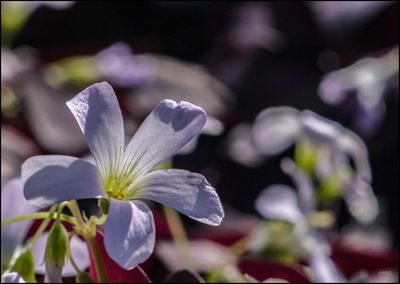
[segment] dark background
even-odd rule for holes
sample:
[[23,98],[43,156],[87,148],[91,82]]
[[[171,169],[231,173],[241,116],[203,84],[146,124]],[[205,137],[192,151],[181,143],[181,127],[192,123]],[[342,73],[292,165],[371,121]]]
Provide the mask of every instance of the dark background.
[[[359,30],[348,33],[344,32],[331,36],[322,33],[309,8],[303,2],[270,2],[262,4],[269,8],[274,17],[273,27],[285,35],[289,43],[279,53],[261,49],[253,51],[253,59],[240,80],[227,84],[237,98],[236,108],[222,118],[227,129],[221,137],[202,136],[197,151],[190,155],[176,157],[175,167],[202,171],[216,187],[223,201],[245,212],[255,213],[253,203],[259,192],[269,184],[290,182],[279,168],[279,160],[293,149],[264,162],[259,168],[249,168],[231,161],[223,153],[223,139],[232,127],[243,121],[251,122],[260,110],[270,106],[289,105],[299,109],[309,109],[349,127],[349,117],[344,113],[323,103],[317,95],[318,84],[325,73],[316,64],[319,55],[326,50],[333,50],[340,58],[339,68],[349,65],[366,55],[398,45],[398,2],[392,3],[375,16]],[[82,54],[93,54],[118,40],[129,43],[135,53],[150,52],[166,54],[181,59],[201,64],[217,77],[216,67],[220,59],[230,55],[233,51],[221,44],[221,38],[232,23],[234,10],[244,3],[238,2],[78,2],[66,10],[53,10],[43,6],[36,10],[16,38],[12,47],[31,45],[39,51],[39,57],[45,62],[52,62],[67,56]],[[379,199],[383,202],[387,226],[395,236],[394,244],[398,246],[399,163],[398,156],[398,90],[386,98],[387,113],[381,128],[373,137],[365,139],[369,150],[374,180],[372,185]]]

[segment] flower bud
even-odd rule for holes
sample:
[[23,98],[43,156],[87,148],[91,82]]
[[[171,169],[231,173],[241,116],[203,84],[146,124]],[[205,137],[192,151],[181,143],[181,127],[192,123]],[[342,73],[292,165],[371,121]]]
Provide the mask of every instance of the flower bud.
[[11,271],[16,272],[25,280],[28,282],[36,282],[35,275],[35,267],[34,260],[31,249],[27,249],[24,251],[19,255],[11,269]]
[[65,262],[68,252],[68,234],[65,228],[61,222],[58,219],[54,224],[52,228],[49,233],[46,246],[45,255],[46,277],[48,281],[55,282],[61,282],[61,272]]

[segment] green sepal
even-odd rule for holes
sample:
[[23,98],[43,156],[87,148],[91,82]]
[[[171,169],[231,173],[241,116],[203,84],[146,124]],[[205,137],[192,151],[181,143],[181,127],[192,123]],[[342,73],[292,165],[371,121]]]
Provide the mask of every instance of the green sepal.
[[68,233],[61,221],[57,220],[54,224],[52,228],[49,233],[45,253],[45,261],[48,262],[54,263],[55,267],[59,269],[64,266],[66,259],[68,255],[68,246],[69,244]]

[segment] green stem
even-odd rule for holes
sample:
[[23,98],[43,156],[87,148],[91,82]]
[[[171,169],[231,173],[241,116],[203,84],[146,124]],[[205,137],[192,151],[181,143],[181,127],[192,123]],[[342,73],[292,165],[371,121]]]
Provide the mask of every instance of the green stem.
[[68,202],[68,208],[70,209],[71,213],[75,218],[76,222],[76,226],[80,228],[81,229],[85,229],[86,227],[86,225],[82,217],[81,212],[77,203],[76,200],[72,200]]
[[101,253],[96,239],[96,232],[94,228],[93,233],[87,225],[84,221],[80,210],[76,200],[68,201],[68,206],[72,214],[76,220],[76,227],[77,231],[85,240],[88,246],[90,252],[93,258],[96,272],[97,280],[101,283],[107,283],[107,277],[105,268]]
[[[82,272],[74,260],[72,254],[72,252],[69,246],[68,250],[69,249],[68,255],[72,265],[77,272],[77,274],[81,273]],[[70,242],[71,244],[71,239],[77,234],[74,232],[70,235]]]
[[188,255],[188,251],[187,247],[188,243],[188,239],[180,217],[178,213],[173,209],[163,205],[163,209],[166,216],[167,221],[177,248],[180,252],[182,258],[182,262],[186,265],[187,268],[191,268],[193,266],[189,256]]
[[[50,218],[51,219],[55,219],[58,217],[56,216],[50,216],[49,212],[36,212],[38,213],[34,213],[17,217],[11,218],[1,222],[1,226],[4,226],[23,221],[28,220],[33,220]],[[75,225],[76,223],[73,217],[63,214],[60,215],[61,220],[69,223]]]
[[105,268],[101,253],[95,236],[90,236],[92,237],[85,237],[85,239],[87,243],[95,264],[97,280],[101,283],[107,283],[107,277]]
[[32,238],[30,239],[28,244],[27,247],[31,250],[36,240],[42,235],[49,223],[52,218],[55,211],[58,205],[53,205],[48,213],[48,218],[47,218],[44,220],[42,222]]

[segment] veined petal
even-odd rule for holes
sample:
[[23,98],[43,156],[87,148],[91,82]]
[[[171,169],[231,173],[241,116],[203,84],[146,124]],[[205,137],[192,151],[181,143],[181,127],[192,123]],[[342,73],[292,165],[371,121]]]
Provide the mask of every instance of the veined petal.
[[153,252],[155,241],[155,230],[153,216],[150,209],[142,201],[122,201],[111,199],[109,211],[107,220],[105,224],[105,231],[104,242],[107,253],[112,259],[125,269],[132,269],[147,259]]
[[297,226],[301,226],[306,224],[305,217],[299,207],[298,200],[297,196],[293,189],[285,185],[278,184],[270,186],[263,190],[256,200],[256,208],[260,214],[266,218],[274,220],[281,220],[286,221],[292,223]]
[[80,159],[68,156],[56,155],[47,155],[43,156],[34,156],[25,161],[22,165],[21,172],[21,176],[24,187],[24,197],[32,204],[39,207],[47,207],[54,204],[74,199],[96,198],[107,195],[104,191],[100,176],[96,167],[90,163]]
[[[70,248],[72,256],[77,265],[80,269],[82,271],[86,270],[90,264],[89,253],[85,243],[79,237],[75,236],[70,239]],[[45,274],[45,266],[43,262],[48,235],[47,231],[36,240],[32,249],[32,254],[35,260],[35,272],[39,274]],[[61,276],[66,277],[71,277],[76,275],[76,271],[71,263],[68,259],[63,267]]]
[[[5,183],[1,191],[1,220],[3,221],[15,217],[28,214],[37,211],[37,208],[28,203],[24,197],[23,192],[23,185],[20,179],[16,178]],[[1,227],[1,264],[5,266],[10,260],[18,245],[21,244],[33,220],[25,220],[27,221],[18,222]]]
[[200,132],[206,121],[206,113],[199,107],[187,102],[177,102],[170,100],[162,100],[154,109],[142,124],[126,148],[123,172],[127,172],[132,173],[136,176],[146,173],[157,165],[166,160],[172,156]]
[[148,173],[140,182],[141,188],[135,193],[135,198],[140,198],[149,199],[163,204],[173,208],[191,218],[209,225],[219,225],[224,217],[224,212],[219,198],[215,190],[207,181],[203,175],[184,170],[172,169],[166,170],[158,170]]
[[255,146],[260,153],[267,155],[274,155],[284,150],[294,143],[294,141],[300,132],[300,127],[298,117],[299,111],[290,107],[272,107],[261,112],[257,117],[252,128],[252,137]]
[[101,82],[93,85],[87,88],[77,95],[71,100],[66,103],[68,107],[75,117],[83,133],[84,133],[90,149],[95,159],[103,178],[106,179],[111,171],[115,170],[119,156],[122,154],[124,146],[124,132],[122,115],[119,106],[116,96],[111,86],[105,82]]

